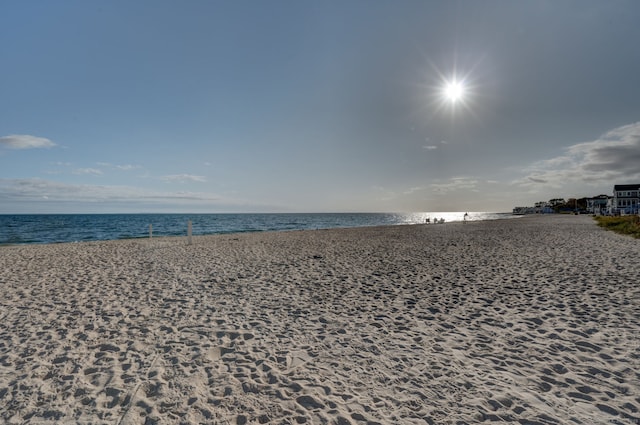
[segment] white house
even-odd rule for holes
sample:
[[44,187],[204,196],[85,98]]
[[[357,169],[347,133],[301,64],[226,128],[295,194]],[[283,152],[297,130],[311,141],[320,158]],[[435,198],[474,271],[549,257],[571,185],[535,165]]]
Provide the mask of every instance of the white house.
[[614,187],[610,213],[615,214],[638,214],[640,203],[640,184],[628,184],[624,185],[615,185]]
[[594,214],[603,214],[609,211],[609,201],[610,197],[606,195],[600,195],[595,197],[586,199],[587,203],[587,212]]

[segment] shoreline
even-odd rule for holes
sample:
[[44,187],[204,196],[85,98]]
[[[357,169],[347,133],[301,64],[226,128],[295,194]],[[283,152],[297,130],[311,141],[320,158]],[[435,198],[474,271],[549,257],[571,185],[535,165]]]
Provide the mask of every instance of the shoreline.
[[[125,215],[120,214],[66,215],[16,216],[0,216],[0,245],[15,245],[131,239],[146,238],[153,225],[153,233],[156,237],[177,236],[186,236],[188,228],[188,221],[192,221],[194,235],[208,235],[268,231],[365,227],[373,226],[424,223],[425,219],[431,215],[443,216],[448,221],[462,220],[463,213],[302,213],[300,214],[201,214],[193,216],[185,214]],[[474,214],[474,219],[503,219],[507,214],[479,212]]]
[[[417,226],[454,225],[477,223],[483,223],[496,221],[520,219],[526,216],[518,216],[514,217],[497,219],[477,219],[464,222],[460,220],[450,221],[442,223],[407,223],[366,225],[338,227],[331,227],[311,229],[307,228],[303,229],[254,230],[225,232],[204,234],[193,234],[193,239],[200,238],[204,238],[254,234],[262,234],[296,232],[306,232],[361,229],[374,228],[393,228],[399,226]],[[177,240],[186,240],[188,236],[186,235],[160,235],[151,237],[145,236],[130,237],[115,239],[104,239],[52,242],[3,243],[0,243],[0,249],[5,247],[28,246],[39,246],[73,244],[105,243],[112,242],[137,241],[151,241],[162,240],[166,241]]]
[[193,236],[193,246],[183,237],[129,239],[83,243],[14,245],[0,251],[0,418],[8,424],[43,422],[117,424],[172,423],[305,423],[356,424],[517,422],[524,423],[608,423],[637,424],[640,420],[640,270],[638,241],[599,228],[590,216],[532,217],[459,223],[404,225]]

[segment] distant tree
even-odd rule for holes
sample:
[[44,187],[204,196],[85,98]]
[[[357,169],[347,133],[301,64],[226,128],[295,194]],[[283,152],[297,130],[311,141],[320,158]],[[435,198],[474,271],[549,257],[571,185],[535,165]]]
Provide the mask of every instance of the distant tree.
[[577,202],[578,209],[581,210],[585,211],[587,208],[588,203],[587,202],[588,197],[585,197],[578,199]]
[[565,198],[554,198],[556,199],[551,199],[549,202],[549,206],[557,213],[565,207],[566,203],[564,199]]

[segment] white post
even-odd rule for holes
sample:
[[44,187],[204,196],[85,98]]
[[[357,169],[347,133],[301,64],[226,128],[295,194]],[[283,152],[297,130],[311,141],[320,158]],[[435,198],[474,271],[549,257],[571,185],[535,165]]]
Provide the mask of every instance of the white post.
[[149,239],[153,238],[152,237],[152,224],[149,224]]
[[188,220],[188,244],[191,245],[192,243],[192,224],[191,220]]

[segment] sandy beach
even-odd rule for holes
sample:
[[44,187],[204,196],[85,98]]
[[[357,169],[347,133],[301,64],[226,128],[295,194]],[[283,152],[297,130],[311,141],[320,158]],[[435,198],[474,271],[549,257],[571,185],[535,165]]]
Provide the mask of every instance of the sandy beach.
[[640,241],[599,229],[590,216],[533,216],[516,219],[480,222],[225,235],[194,237],[192,246],[183,237],[49,245],[0,247],[0,423],[15,424],[354,424],[462,424],[511,422],[522,424],[640,424]]

